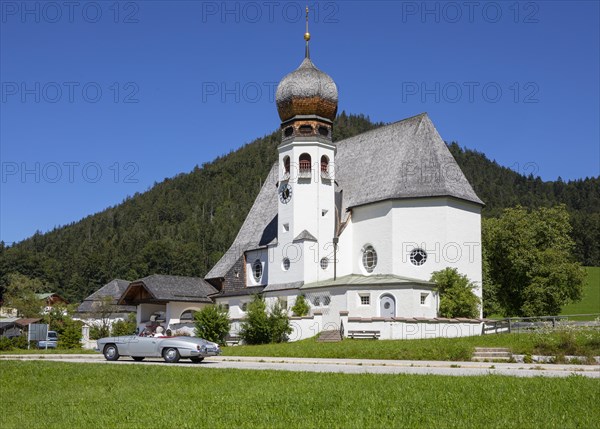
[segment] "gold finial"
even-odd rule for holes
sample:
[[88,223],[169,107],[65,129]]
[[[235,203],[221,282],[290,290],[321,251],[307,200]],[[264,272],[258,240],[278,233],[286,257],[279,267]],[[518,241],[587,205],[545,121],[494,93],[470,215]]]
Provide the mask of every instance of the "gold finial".
[[309,41],[311,37],[309,31],[309,9],[307,4],[306,9],[306,31],[304,35],[304,38],[306,42],[305,55],[306,58],[310,58],[309,47]]
[[311,35],[310,37],[309,28],[309,9],[307,5],[306,7],[306,31],[304,37],[305,41],[309,42]]

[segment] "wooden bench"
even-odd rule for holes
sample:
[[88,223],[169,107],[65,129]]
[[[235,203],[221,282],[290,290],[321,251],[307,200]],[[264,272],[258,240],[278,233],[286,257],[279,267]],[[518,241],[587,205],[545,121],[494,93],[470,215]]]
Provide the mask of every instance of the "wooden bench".
[[350,330],[352,331],[348,331],[348,337],[354,339],[378,339],[380,336],[380,331],[368,330]]
[[242,338],[236,335],[228,335],[225,337],[225,341],[226,345],[231,346],[238,345]]

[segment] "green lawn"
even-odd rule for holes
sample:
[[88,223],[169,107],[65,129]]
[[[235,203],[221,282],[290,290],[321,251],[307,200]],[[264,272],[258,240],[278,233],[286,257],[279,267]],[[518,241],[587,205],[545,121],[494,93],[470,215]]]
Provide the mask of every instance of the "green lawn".
[[41,362],[0,361],[0,425],[3,429],[50,428],[219,428],[223,427],[252,428],[274,427],[305,428],[318,427],[329,428],[400,427],[421,428],[592,428],[600,419],[600,386],[598,380],[574,376],[566,378],[518,378],[498,376],[458,377],[409,375],[341,374],[206,369],[207,364],[191,368],[149,365],[111,365]]
[[509,347],[514,354],[567,354],[593,356],[600,355],[600,329],[591,329],[572,334],[533,334],[529,333],[488,335],[474,337],[401,340],[358,340],[346,339],[337,343],[318,343],[315,338],[291,343],[227,347],[223,348],[223,355],[292,357],[336,358],[379,359],[421,360],[446,360],[455,361],[470,360],[475,347]]
[[565,315],[574,314],[596,314],[600,313],[600,267],[585,267],[587,274],[587,280],[584,286],[582,300],[576,303],[570,304],[563,308],[561,314]]

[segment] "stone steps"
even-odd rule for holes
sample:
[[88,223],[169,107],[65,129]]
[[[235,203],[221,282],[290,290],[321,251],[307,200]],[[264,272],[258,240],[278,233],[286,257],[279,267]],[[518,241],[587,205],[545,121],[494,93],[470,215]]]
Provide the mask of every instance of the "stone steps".
[[338,342],[342,340],[339,330],[327,330],[321,332],[318,339],[317,338],[317,342]]
[[475,347],[475,351],[472,357],[472,361],[510,361],[512,357],[512,354],[508,348],[493,348]]

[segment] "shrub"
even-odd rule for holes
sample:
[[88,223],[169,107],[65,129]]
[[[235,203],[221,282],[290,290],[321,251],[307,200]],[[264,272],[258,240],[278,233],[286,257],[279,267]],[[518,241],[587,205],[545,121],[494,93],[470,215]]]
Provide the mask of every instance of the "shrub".
[[[11,338],[13,348],[23,349],[27,349],[28,347],[27,335],[26,334]],[[32,347],[36,347],[36,342],[32,341],[31,344]]]
[[248,344],[262,344],[269,343],[271,339],[271,331],[268,316],[266,310],[266,304],[264,300],[260,295],[256,295],[253,300],[253,301],[248,304],[247,315],[246,319],[242,322],[239,336]]
[[457,269],[448,267],[443,270],[432,273],[431,281],[436,283],[440,298],[439,313],[441,317],[452,318],[460,317],[475,318],[479,317],[479,311],[480,299],[473,292],[475,285],[464,275],[459,274]]
[[303,295],[299,295],[296,299],[294,306],[291,309],[294,315],[300,317],[308,315],[310,308],[310,306]]
[[136,334],[135,333],[137,327],[136,318],[135,314],[129,313],[127,320],[119,320],[113,323],[112,328],[112,336],[124,336]]
[[195,333],[198,337],[223,345],[225,344],[225,338],[229,332],[230,328],[230,321],[228,316],[228,312],[222,305],[210,305],[202,309],[194,314],[195,326]]
[[0,337],[0,351],[7,351],[13,349],[13,343],[10,338],[4,337]]
[[110,336],[109,328],[100,324],[94,324],[90,326],[89,334],[89,338],[92,340],[97,340],[106,337]]
[[288,335],[292,332],[286,308],[283,307],[281,301],[277,300],[270,312],[268,316],[269,325],[271,330],[270,336],[271,338],[271,342],[275,343],[286,342],[288,339]]
[[248,306],[247,318],[241,323],[240,336],[246,344],[261,344],[283,342],[287,341],[288,335],[292,331],[286,309],[284,309],[278,300],[268,314],[266,304],[261,295],[257,295]]

